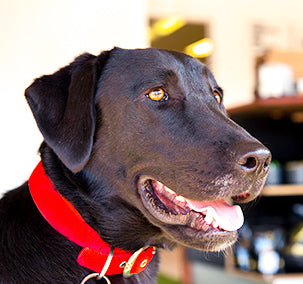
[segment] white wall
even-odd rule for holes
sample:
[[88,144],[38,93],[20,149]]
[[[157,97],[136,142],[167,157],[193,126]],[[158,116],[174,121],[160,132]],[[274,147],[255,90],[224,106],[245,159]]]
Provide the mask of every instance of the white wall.
[[225,91],[225,105],[230,106],[247,103],[253,101],[254,79],[254,63],[256,52],[253,42],[253,25],[258,24],[272,28],[267,31],[267,40],[271,40],[272,44],[268,43],[268,46],[274,46],[280,48],[295,48],[302,47],[303,41],[303,19],[302,15],[303,7],[303,0],[192,0],[148,0],[149,5],[148,8],[150,16],[157,18],[169,15],[180,15],[189,21],[209,24],[210,35],[215,44],[215,48],[211,60],[211,68],[218,82],[222,86]]
[[97,54],[102,50],[111,48],[115,45],[128,48],[145,47],[148,43],[146,36],[147,21],[145,0],[54,0],[50,1],[42,0],[28,0],[24,1],[12,0],[0,0],[0,96],[1,100],[0,109],[0,193],[19,185],[26,180],[39,159],[37,152],[42,139],[23,96],[25,88],[31,83],[33,79],[41,75],[50,73],[72,61],[75,56],[86,51]]

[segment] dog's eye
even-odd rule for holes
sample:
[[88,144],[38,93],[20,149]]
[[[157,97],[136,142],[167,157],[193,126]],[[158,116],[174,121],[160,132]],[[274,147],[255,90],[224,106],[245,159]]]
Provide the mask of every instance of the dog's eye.
[[164,101],[168,99],[168,96],[165,91],[161,88],[156,88],[158,89],[155,89],[149,92],[146,96],[150,99],[154,101]]
[[217,90],[214,90],[213,94],[214,92],[214,96],[215,98],[219,105],[220,103],[221,105],[222,100],[222,96],[220,94]]

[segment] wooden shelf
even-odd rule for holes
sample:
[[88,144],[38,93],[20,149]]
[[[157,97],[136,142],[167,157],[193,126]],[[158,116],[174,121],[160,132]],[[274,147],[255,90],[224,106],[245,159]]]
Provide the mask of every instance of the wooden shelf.
[[284,112],[303,111],[303,95],[297,95],[299,96],[283,97],[279,98],[259,99],[255,100],[253,103],[231,108],[227,110],[230,115],[243,115],[247,116],[255,114],[261,114],[275,112]]
[[303,184],[285,184],[281,185],[267,185],[263,188],[262,193],[263,196],[299,196],[303,195]]
[[290,273],[271,275],[264,275],[260,273],[256,272],[246,272],[239,270],[241,269],[234,268],[232,269],[228,269],[227,272],[232,275],[238,277],[249,280],[259,281],[262,283],[274,284],[277,283],[286,284],[299,283],[303,283],[303,273]]
[[260,273],[251,271],[243,271],[238,268],[235,267],[234,259],[233,254],[228,254],[225,258],[226,262],[225,263],[225,269],[227,273],[238,278],[242,278],[244,281],[247,280],[257,281],[257,282],[269,284],[290,284],[295,283],[293,284],[303,283],[303,273],[289,273],[270,275],[264,275]]

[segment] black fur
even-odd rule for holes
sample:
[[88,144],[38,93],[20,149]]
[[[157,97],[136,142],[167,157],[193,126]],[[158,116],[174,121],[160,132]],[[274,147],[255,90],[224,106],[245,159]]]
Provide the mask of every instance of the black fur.
[[[161,223],[150,215],[142,204],[137,187],[138,178],[143,175],[153,176],[178,193],[195,200],[212,200],[235,196],[244,191],[249,191],[252,199],[259,193],[266,175],[265,165],[251,174],[236,166],[242,155],[261,149],[268,152],[266,159],[268,164],[269,153],[261,144],[227,117],[223,105],[216,102],[213,92],[216,88],[223,95],[210,71],[195,59],[180,53],[156,49],[130,50],[116,48],[96,56],[89,54],[81,55],[72,63],[53,74],[39,78],[24,92],[44,139],[40,149],[41,157],[45,171],[62,195],[70,201],[86,220],[100,235],[105,241],[119,248],[134,251],[146,245],[154,245],[160,248],[171,248],[178,243],[202,249],[220,249],[224,244],[235,240],[236,233],[191,233],[185,228]],[[0,283],[79,283],[90,271],[78,265],[76,261],[80,248],[56,232],[41,216],[34,204],[26,184],[8,193],[0,200]],[[158,264],[158,253],[143,272],[125,280],[121,275],[109,277],[113,283],[156,283]],[[168,101],[156,102],[147,98],[148,91],[158,87],[164,88],[168,95]],[[228,183],[224,182],[227,176],[231,176]]]

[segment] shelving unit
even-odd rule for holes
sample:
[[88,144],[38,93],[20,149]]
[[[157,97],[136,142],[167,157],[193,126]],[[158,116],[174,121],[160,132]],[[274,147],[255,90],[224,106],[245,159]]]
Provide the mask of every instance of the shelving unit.
[[[253,103],[229,109],[228,112],[231,118],[257,138],[271,150],[274,159],[278,160],[283,164],[289,161],[296,160],[303,160],[303,96],[299,96],[265,99],[257,99]],[[303,283],[303,273],[292,273],[278,274],[270,276],[265,276],[257,272],[244,272],[235,267],[234,256],[230,254],[226,257],[225,266],[227,271],[231,274],[244,279],[258,281],[261,283],[280,284],[293,284]],[[288,204],[295,201],[303,203],[303,184],[282,184],[280,185],[266,185],[262,192],[263,198],[271,198],[283,200],[288,199]],[[257,203],[252,206],[263,206]]]
[[234,268],[230,269],[227,269],[228,273],[229,273],[240,278],[250,280],[257,281],[261,283],[276,284],[299,284],[303,283],[303,273],[289,273],[285,274],[269,275],[263,275],[259,273],[255,272],[244,272],[238,269]]
[[253,103],[240,106],[228,109],[228,113],[232,116],[236,116],[243,115],[245,116],[250,115],[257,115],[262,113],[266,115],[270,115],[275,112],[286,113],[292,113],[296,111],[303,111],[303,95],[296,96],[289,96],[278,98],[260,99],[256,99]]
[[262,191],[262,196],[268,196],[266,197],[273,196],[303,196],[303,185],[288,184],[284,184],[280,185],[266,185]]

